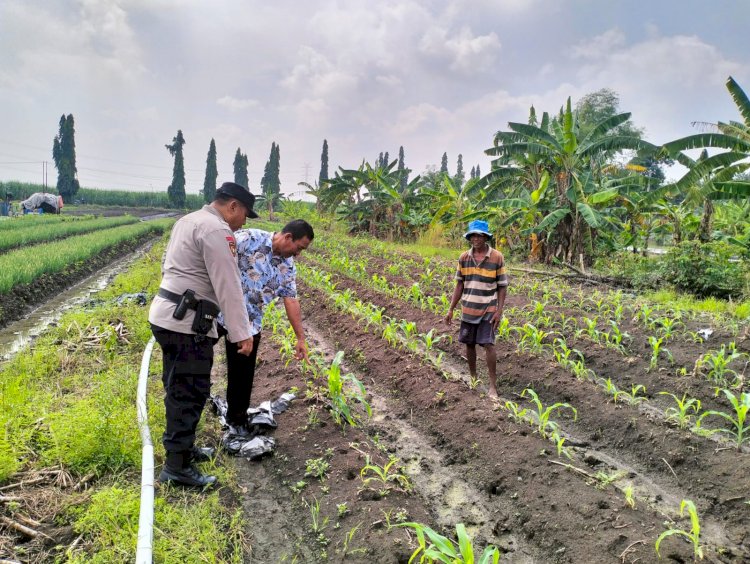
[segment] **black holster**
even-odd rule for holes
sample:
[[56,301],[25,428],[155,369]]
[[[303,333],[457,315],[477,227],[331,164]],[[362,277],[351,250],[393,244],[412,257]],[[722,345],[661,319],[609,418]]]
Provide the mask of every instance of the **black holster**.
[[196,333],[196,340],[202,340],[213,327],[213,323],[220,311],[217,305],[210,301],[206,300],[201,300],[197,302],[196,308],[196,312],[191,329]]

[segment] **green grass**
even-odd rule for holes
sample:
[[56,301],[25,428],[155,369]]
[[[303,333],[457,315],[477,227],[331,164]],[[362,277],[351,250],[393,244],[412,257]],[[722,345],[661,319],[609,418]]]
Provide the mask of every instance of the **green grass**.
[[675,309],[696,312],[702,312],[721,315],[727,315],[741,321],[747,320],[750,316],[750,301],[729,301],[717,298],[709,298],[701,299],[685,294],[683,294],[667,289],[650,292],[643,295],[643,299],[650,302],[667,305]]
[[[60,548],[56,562],[118,563],[134,561],[139,511],[141,445],[135,410],[136,381],[143,349],[151,335],[146,307],[133,304],[118,305],[114,300],[122,294],[143,291],[152,296],[159,285],[162,256],[167,236],[96,298],[103,300],[100,305],[66,314],[59,322],[36,340],[33,347],[24,350],[0,367],[0,484],[14,481],[14,473],[60,464],[75,476],[93,473],[97,476],[92,497],[80,505],[73,505],[55,518],[60,526],[70,525],[84,540],[72,553]],[[240,509],[228,507],[218,492],[196,493],[167,487],[159,489],[155,504],[154,561],[168,563],[196,562],[241,563],[244,557],[243,522]],[[149,422],[158,465],[163,455],[159,439],[164,427],[163,391],[160,379],[160,356],[157,349],[152,358],[148,392]],[[209,465],[203,467],[217,475],[223,485],[237,482],[230,468]],[[114,333],[113,324],[123,322],[127,342]],[[93,334],[102,335],[101,346],[89,347],[85,345]]]

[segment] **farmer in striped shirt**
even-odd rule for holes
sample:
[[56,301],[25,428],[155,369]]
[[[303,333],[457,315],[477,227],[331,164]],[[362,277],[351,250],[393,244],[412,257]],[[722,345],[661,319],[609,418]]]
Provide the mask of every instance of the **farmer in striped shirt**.
[[446,325],[452,323],[455,306],[461,301],[461,323],[458,340],[466,344],[467,358],[471,377],[476,379],[476,345],[484,346],[489,377],[489,397],[497,399],[496,378],[496,353],[494,345],[496,331],[502,316],[508,283],[505,268],[503,255],[488,244],[492,238],[487,221],[473,220],[469,225],[465,238],[471,242],[471,248],[460,256],[456,277],[456,283],[449,311],[445,319]]

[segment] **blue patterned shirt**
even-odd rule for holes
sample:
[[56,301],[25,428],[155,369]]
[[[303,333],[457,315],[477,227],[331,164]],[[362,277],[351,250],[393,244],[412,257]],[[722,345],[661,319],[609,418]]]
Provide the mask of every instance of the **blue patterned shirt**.
[[[293,257],[285,258],[274,255],[272,249],[272,233],[256,229],[242,229],[235,232],[239,268],[242,288],[253,335],[260,333],[262,329],[263,308],[275,298],[296,298],[296,268]],[[219,322],[223,322],[223,314],[219,314]]]

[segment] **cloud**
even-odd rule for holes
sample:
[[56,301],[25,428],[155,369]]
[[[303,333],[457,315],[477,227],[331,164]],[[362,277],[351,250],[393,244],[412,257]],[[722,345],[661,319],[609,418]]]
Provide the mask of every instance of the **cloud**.
[[220,106],[233,111],[239,111],[259,106],[259,101],[254,99],[240,99],[227,95],[216,100],[216,103]]
[[492,32],[486,35],[475,36],[468,26],[462,26],[457,34],[450,35],[448,28],[436,27],[427,31],[422,37],[419,46],[419,50],[426,55],[437,57],[447,61],[450,69],[465,74],[477,74],[493,64],[502,45],[496,33]]
[[602,34],[597,36],[590,40],[581,42],[573,47],[572,52],[573,58],[592,59],[600,59],[605,57],[614,50],[621,47],[625,44],[626,38],[624,33],[615,27]]

